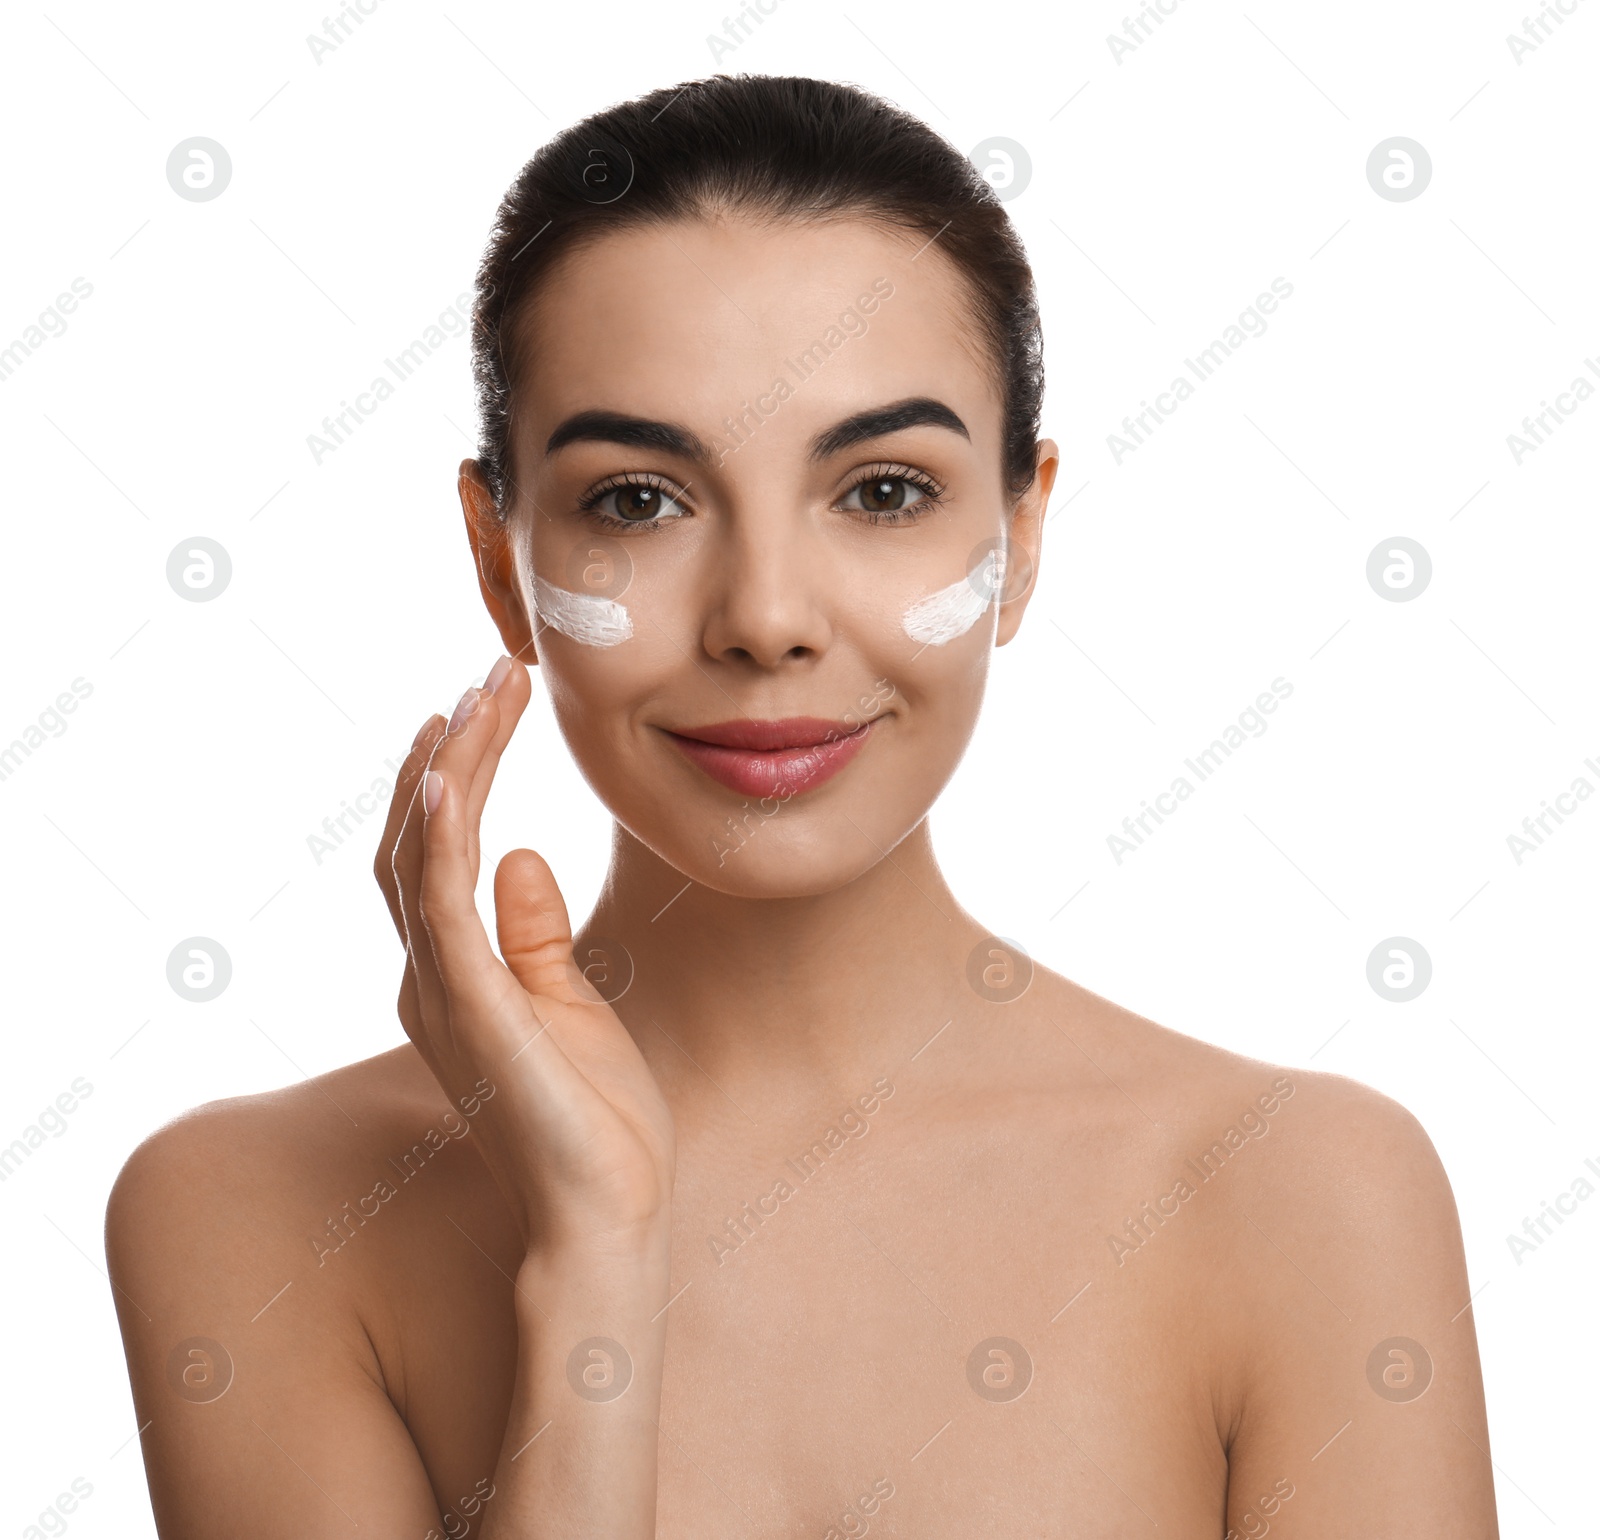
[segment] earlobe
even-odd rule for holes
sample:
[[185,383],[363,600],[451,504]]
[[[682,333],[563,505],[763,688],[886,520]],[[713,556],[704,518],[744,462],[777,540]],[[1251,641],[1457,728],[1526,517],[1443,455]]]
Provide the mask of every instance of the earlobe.
[[1059,466],[1059,450],[1053,439],[1039,441],[1035,478],[1017,501],[1010,514],[1007,533],[1011,554],[994,645],[1003,646],[1016,635],[1037,581],[1042,545],[1042,533],[1048,502]]
[[527,612],[521,599],[515,566],[515,553],[508,526],[500,516],[478,461],[470,458],[461,462],[458,474],[458,488],[467,534],[484,603],[498,630],[507,654],[533,668],[538,662]]

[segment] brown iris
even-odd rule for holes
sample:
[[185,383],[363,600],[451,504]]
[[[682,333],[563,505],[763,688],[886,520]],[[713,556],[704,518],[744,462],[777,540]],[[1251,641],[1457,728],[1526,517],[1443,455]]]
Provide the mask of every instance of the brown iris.
[[622,518],[638,521],[645,521],[660,515],[664,495],[658,489],[647,485],[635,484],[617,490],[614,495],[617,512]]
[[897,511],[906,505],[910,496],[910,485],[903,477],[883,477],[861,484],[859,490],[862,508],[870,512],[886,512]]

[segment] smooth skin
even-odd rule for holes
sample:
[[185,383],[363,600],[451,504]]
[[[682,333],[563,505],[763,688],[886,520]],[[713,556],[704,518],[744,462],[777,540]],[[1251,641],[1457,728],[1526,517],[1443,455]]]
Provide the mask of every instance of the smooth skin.
[[[1008,592],[964,638],[920,650],[898,627],[905,605],[970,571],[973,553],[1002,536],[1036,568],[1058,451],[1044,440],[1033,486],[1013,500],[1000,484],[1001,401],[959,277],[938,250],[863,220],[779,225],[728,216],[613,234],[554,274],[529,320],[536,343],[518,386],[517,498],[503,522],[471,460],[458,483],[482,593],[507,653],[455,712],[426,722],[400,774],[374,867],[405,949],[401,1047],[285,1090],[203,1106],[148,1138],[125,1166],[108,1207],[107,1246],[159,1529],[166,1540],[205,1536],[727,1537],[1252,1535],[1338,1540],[1354,1532],[1481,1540],[1497,1535],[1482,1386],[1456,1209],[1438,1155],[1408,1112],[1354,1081],[1247,1060],[1155,1025],[1040,967],[1019,997],[984,925],[962,910],[935,863],[926,815],[975,726],[991,651],[1017,633],[1031,590]],[[555,877],[534,850],[511,851],[494,873],[495,949],[475,904],[480,813],[540,669],[569,749],[617,822],[601,901],[575,937]],[[740,716],[851,719],[876,723],[845,771],[768,813],[701,773],[667,733]],[[529,599],[532,574],[566,588],[592,552],[625,565],[634,638],[603,650],[540,627]],[[735,440],[724,425],[880,278],[893,292],[776,410]],[[550,449],[556,426],[589,410],[687,429],[674,448],[590,436]],[[961,421],[900,426],[828,449],[827,430],[880,406],[931,398]],[[616,530],[585,508],[599,485],[635,476],[657,528]],[[921,479],[912,514],[876,521],[859,487],[908,472]]]

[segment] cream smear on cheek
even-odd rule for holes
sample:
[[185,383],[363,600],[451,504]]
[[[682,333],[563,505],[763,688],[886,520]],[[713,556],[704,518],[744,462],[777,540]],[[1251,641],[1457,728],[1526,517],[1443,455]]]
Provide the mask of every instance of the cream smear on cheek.
[[602,648],[614,646],[632,637],[634,632],[631,616],[624,605],[608,598],[563,590],[534,574],[532,581],[536,611],[546,624],[573,640],[586,645]]
[[1006,566],[1005,549],[994,549],[989,552],[983,564],[966,577],[931,593],[909,606],[902,619],[903,629],[911,640],[927,645],[943,645],[965,634],[987,610],[1003,585]]

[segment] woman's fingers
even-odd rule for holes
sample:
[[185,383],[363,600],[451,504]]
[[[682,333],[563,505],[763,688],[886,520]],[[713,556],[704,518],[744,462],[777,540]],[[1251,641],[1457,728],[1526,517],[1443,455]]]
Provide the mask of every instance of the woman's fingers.
[[[508,657],[502,657],[491,670],[484,687],[493,697],[499,709],[499,720],[484,755],[473,776],[467,799],[467,814],[474,833],[480,828],[482,811],[486,803],[501,756],[516,728],[531,697],[531,677],[527,668]],[[478,841],[473,838],[474,878],[477,874]]]
[[[425,813],[423,803],[427,767],[415,778],[394,849],[391,866],[401,916],[399,926],[407,955],[407,974],[415,990],[419,1034],[407,1023],[408,1034],[420,1045],[431,1024],[442,1024],[448,1020],[447,998],[420,909],[420,891],[425,858],[424,851]],[[430,760],[444,738],[436,733],[430,740]]]
[[436,714],[423,723],[400,769],[374,862],[374,876],[384,895],[394,923],[404,946],[406,937],[398,883],[394,867],[395,854],[417,786],[438,738],[446,725],[444,716]]
[[[437,950],[430,938],[422,910],[422,893],[427,865],[428,818],[424,802],[430,772],[451,776],[459,782],[469,779],[492,733],[494,718],[493,697],[484,697],[479,689],[467,690],[449,720],[424,732],[419,742],[429,751],[427,764],[411,783],[412,791],[395,845],[392,866],[410,964],[415,972],[421,1018],[427,1029],[443,1036],[435,1051],[449,1054],[449,1005]],[[459,796],[451,810],[441,810],[443,820],[454,819],[460,829]]]
[[436,1079],[443,1085],[442,1068],[423,1022],[416,970],[408,958],[403,974],[397,1001],[397,1012],[407,1035]]
[[[399,771],[374,863],[374,876],[384,894],[393,921],[404,944],[405,928],[396,863],[397,851],[421,777],[440,738],[444,736],[448,719],[437,713],[422,725]],[[503,714],[484,761],[474,777],[469,809],[475,824],[479,820],[497,762],[532,692],[527,670],[504,657],[491,670],[484,687],[496,686],[492,693],[501,704]]]
[[439,1069],[438,1059],[427,1039],[416,963],[396,865],[397,853],[429,759],[446,726],[445,717],[435,714],[422,725],[398,774],[384,828],[375,857],[373,873],[383,893],[406,956],[397,1008],[404,1030],[437,1077]]
[[437,741],[398,844],[395,862],[403,912],[411,935],[423,1015],[445,1055],[453,1054],[461,1021],[480,1024],[500,1041],[479,1043],[479,1049],[523,1043],[530,1015],[526,997],[494,952],[475,903],[479,819],[469,800],[472,785],[483,780],[485,763],[508,737],[503,717],[515,718],[520,706],[515,695],[503,699],[498,692],[517,676],[513,665],[490,672],[497,693],[470,689],[462,698],[443,737]]
[[[521,1041],[529,1016],[519,985],[494,954],[475,904],[481,815],[500,757],[532,693],[527,669],[504,657],[491,670],[483,688],[467,690],[448,722],[437,716],[424,725],[399,773],[375,868],[398,930],[407,946],[407,967],[398,1002],[403,1025],[436,1072],[454,1056],[457,1019],[507,1024],[511,1040]],[[555,901],[563,929],[566,913],[557,893]]]
[[483,720],[465,723],[438,745],[422,782],[422,861],[417,892],[417,910],[431,945],[438,976],[448,994],[452,1024],[458,1013],[499,1024],[514,1014],[519,1023],[526,1021],[526,1009],[507,1011],[507,1006],[520,991],[493,951],[475,904],[476,831],[467,809],[467,790],[494,733],[492,698],[476,707]]

